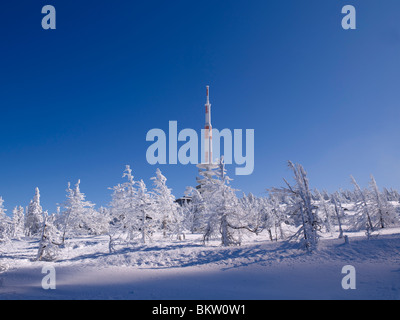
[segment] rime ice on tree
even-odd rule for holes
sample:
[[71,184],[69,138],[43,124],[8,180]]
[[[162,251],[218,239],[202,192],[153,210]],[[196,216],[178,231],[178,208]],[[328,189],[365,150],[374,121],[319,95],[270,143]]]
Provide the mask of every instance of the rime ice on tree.
[[90,234],[95,235],[104,233],[107,229],[107,222],[103,216],[94,209],[95,204],[86,200],[86,195],[80,191],[80,179],[75,186],[75,188],[71,188],[70,183],[68,183],[67,194],[67,199],[63,205],[64,209],[61,218],[63,226],[62,244],[64,242],[68,233],[75,234]]
[[0,243],[9,241],[10,240],[11,232],[11,223],[10,219],[6,216],[6,209],[4,209],[4,204],[3,206],[4,201],[2,197],[0,195]]
[[171,189],[167,187],[166,183],[167,179],[161,172],[159,168],[156,171],[156,176],[152,178],[154,185],[153,193],[154,197],[154,209],[156,218],[160,221],[161,224],[160,227],[163,233],[164,239],[169,235],[175,235],[179,238],[185,238],[182,230],[182,221],[183,219],[180,213],[180,208],[176,201],[175,197],[172,193]]
[[28,236],[32,236],[39,235],[42,229],[43,219],[43,210],[40,204],[40,193],[39,188],[35,188],[35,195],[33,199],[31,200],[26,212],[25,228]]
[[13,237],[20,239],[24,234],[25,227],[24,226],[24,220],[25,218],[24,213],[24,209],[22,206],[18,206],[13,209],[13,219],[12,217],[13,223]]

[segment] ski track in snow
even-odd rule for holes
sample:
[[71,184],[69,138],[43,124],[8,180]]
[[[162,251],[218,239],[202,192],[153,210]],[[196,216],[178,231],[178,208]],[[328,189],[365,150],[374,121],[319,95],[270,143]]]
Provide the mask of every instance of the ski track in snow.
[[[0,247],[0,299],[189,299],[400,299],[400,228],[388,230],[367,240],[361,233],[349,234],[350,244],[345,244],[343,240],[332,237],[321,239],[318,250],[308,255],[298,243],[286,242],[271,242],[263,235],[247,240],[242,246],[226,248],[219,246],[217,241],[204,246],[199,240],[199,235],[189,235],[185,241],[160,240],[144,245],[116,246],[116,253],[108,254],[108,238],[104,236],[71,239],[62,251],[61,258],[55,262],[43,262],[33,261],[37,250],[38,242],[34,240],[15,240],[4,247]],[[57,274],[57,290],[45,290],[41,288],[42,267],[47,265],[55,266]],[[353,265],[357,272],[357,290],[343,290],[341,286],[343,275],[341,271],[344,265]]]

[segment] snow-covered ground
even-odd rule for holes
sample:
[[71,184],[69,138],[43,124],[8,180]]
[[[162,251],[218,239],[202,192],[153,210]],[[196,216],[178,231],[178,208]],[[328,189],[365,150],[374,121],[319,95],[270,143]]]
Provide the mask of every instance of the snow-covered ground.
[[[188,300],[197,299],[201,300],[294,299],[400,299],[400,228],[384,229],[368,241],[363,233],[347,233],[350,242],[346,245],[342,239],[336,239],[336,235],[323,238],[320,242],[319,249],[311,254],[306,254],[297,243],[281,242],[270,242],[265,234],[247,240],[241,247],[221,248],[217,242],[204,246],[200,241],[201,235],[188,235],[185,241],[158,241],[146,245],[126,246],[117,247],[116,253],[108,254],[108,238],[104,236],[94,237],[85,237],[71,240],[61,253],[61,258],[55,262],[38,262],[33,260],[37,252],[38,241],[32,240],[15,240],[6,246],[0,247],[0,299],[117,299],[162,300],[167,299]],[[344,290],[341,284],[344,276],[341,272],[344,265],[353,265],[356,271],[356,290]],[[43,266],[54,266],[56,273],[56,290],[43,290],[41,283],[44,276],[42,270]]]

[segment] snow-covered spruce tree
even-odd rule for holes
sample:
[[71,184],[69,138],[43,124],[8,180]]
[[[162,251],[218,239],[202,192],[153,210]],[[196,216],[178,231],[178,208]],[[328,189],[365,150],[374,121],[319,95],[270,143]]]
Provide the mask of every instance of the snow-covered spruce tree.
[[191,201],[183,204],[182,208],[184,216],[184,224],[187,229],[192,233],[202,233],[204,228],[203,221],[204,215],[206,211],[206,204],[201,194],[198,189],[191,187],[187,187],[185,192],[185,196],[190,197]]
[[[67,234],[71,233],[77,235],[90,234],[94,234],[93,230],[93,226],[95,223],[95,221],[98,217],[94,208],[95,204],[89,201],[85,201],[86,197],[85,194],[80,191],[80,179],[77,183],[74,189],[71,188],[70,183],[68,183],[67,194],[67,200],[63,204],[63,210],[61,213],[62,224],[63,233],[61,241],[63,245],[64,244]],[[106,223],[105,219],[103,223]]]
[[7,215],[6,214],[6,210],[4,207],[4,201],[2,197],[0,197],[0,244],[8,242],[10,240],[12,231],[12,226],[11,221]]
[[107,209],[100,206],[99,210],[92,209],[91,211],[90,218],[88,222],[88,230],[91,235],[103,235],[108,234],[109,226],[109,214]]
[[113,190],[112,199],[110,203],[109,216],[109,223],[110,251],[112,252],[116,243],[122,241],[131,241],[138,236],[140,220],[137,210],[137,189],[136,187],[137,183],[134,179],[131,168],[127,165],[123,173],[122,178],[126,178],[128,180],[109,189]]
[[371,191],[370,195],[370,199],[372,215],[377,224],[380,228],[384,228],[391,225],[398,223],[398,218],[394,207],[380,191],[375,180],[373,176],[371,175],[370,187]]
[[239,201],[240,206],[242,211],[246,213],[246,222],[249,228],[253,230],[255,234],[261,233],[267,226],[267,222],[269,217],[267,213],[269,208],[268,207],[268,203],[264,202],[263,199],[255,197],[252,193],[247,194],[249,195],[244,195]]
[[13,237],[19,239],[25,235],[25,220],[24,209],[22,206],[18,206],[13,209],[12,224],[13,222]]
[[355,190],[354,191],[355,197],[354,202],[355,200],[355,220],[354,222],[355,228],[359,230],[365,228],[368,239],[372,231],[374,231],[374,227],[371,215],[371,210],[367,198],[368,197],[367,192],[362,190],[352,175],[351,177],[351,181],[354,186]]
[[212,239],[220,238],[222,246],[235,246],[241,244],[241,230],[248,228],[242,221],[240,214],[240,205],[234,189],[229,186],[230,179],[226,174],[225,164],[222,157],[219,161],[219,166],[216,172],[217,179],[206,177],[202,187],[203,188],[202,195],[206,205],[206,209],[204,213],[203,221],[204,225],[203,230],[203,241],[207,242]]
[[40,204],[40,193],[39,188],[35,188],[35,196],[30,202],[29,206],[27,207],[25,219],[25,225],[26,235],[29,236],[39,236],[42,229],[43,219],[43,210]]
[[[281,225],[288,222],[288,218],[285,211],[285,206],[280,203],[278,197],[274,194],[270,193],[269,198],[264,199],[265,210],[267,211],[266,222],[266,228],[268,231],[269,236],[271,241],[281,239],[285,239],[285,234]],[[274,238],[272,231],[274,231]]]
[[59,255],[61,243],[59,239],[60,235],[55,225],[56,216],[54,214],[49,216],[47,210],[44,213],[44,220],[42,228],[40,241],[36,258],[37,261],[53,261],[57,259]]
[[147,241],[147,240],[151,241],[159,223],[155,214],[154,200],[151,195],[147,190],[146,186],[143,180],[139,180],[138,185],[137,193],[136,212],[138,213],[139,221],[138,229],[141,234],[141,240],[144,245]]
[[276,241],[285,237],[282,226],[285,220],[285,215],[280,204],[277,196],[271,193],[268,198],[262,197],[257,197],[250,193],[249,195],[245,195],[239,200],[243,217],[246,217],[243,221],[247,226],[242,228],[257,235],[266,230],[267,230],[269,237],[271,241]]
[[0,219],[5,219],[6,217],[6,211],[7,211],[4,207],[4,200],[0,195]]
[[139,237],[142,243],[147,243],[148,240],[152,240],[153,235],[159,225],[159,222],[155,214],[155,206],[153,196],[147,189],[143,180],[139,181],[134,181],[132,171],[129,166],[126,166],[123,176],[127,178],[127,182],[118,185],[112,188],[113,192],[112,196],[112,200],[110,204],[110,228],[109,237],[110,237],[109,248],[112,253],[115,249],[115,245],[119,240],[130,242]]
[[175,236],[177,240],[185,240],[186,238],[186,234],[187,230],[185,227],[185,213],[183,208],[179,205],[178,206],[177,213],[175,217],[175,219],[171,225],[172,227],[171,231],[171,235]]
[[312,194],[309,187],[309,184],[306,172],[300,164],[294,164],[290,161],[288,161],[289,168],[293,171],[295,184],[292,187],[284,178],[287,188],[277,189],[272,189],[271,192],[279,194],[285,194],[290,196],[290,200],[287,205],[286,210],[289,215],[292,216],[294,222],[298,225],[301,225],[299,229],[293,237],[301,237],[304,246],[308,252],[311,252],[317,248],[319,240],[318,232],[320,229],[320,224],[316,212],[316,207],[312,202]]
[[389,191],[387,188],[383,188],[383,194],[385,197],[387,201],[395,202],[399,203],[400,201],[400,195],[398,191],[391,188]]
[[87,232],[91,235],[101,235],[108,234],[109,223],[108,216],[107,214],[103,214],[103,213],[92,208],[92,209],[89,210],[89,214],[87,216],[86,222],[86,226]]
[[333,218],[332,220],[333,212],[333,208],[331,203],[330,202],[330,198],[326,191],[324,191],[322,195],[318,190],[315,190],[315,193],[318,205],[318,209],[317,213],[319,216],[319,220],[321,223],[321,225],[325,227],[326,232],[331,233],[333,230]]
[[161,173],[160,169],[156,169],[156,176],[150,179],[153,180],[154,186],[153,192],[154,198],[154,215],[161,223],[160,228],[165,239],[169,235],[175,235],[179,238],[184,236],[182,229],[182,217],[181,212],[179,206],[175,201],[175,197],[172,193],[170,188],[168,188],[166,184],[167,178]]
[[350,204],[355,202],[357,198],[357,197],[355,194],[355,192],[348,190],[344,190],[340,189],[337,193],[338,198],[342,204]]
[[342,205],[340,194],[337,192],[331,196],[331,202],[333,203],[334,207],[335,216],[337,220],[338,224],[339,232],[339,239],[343,238],[344,234],[343,228],[342,225],[342,220],[344,217],[345,216],[344,211]]

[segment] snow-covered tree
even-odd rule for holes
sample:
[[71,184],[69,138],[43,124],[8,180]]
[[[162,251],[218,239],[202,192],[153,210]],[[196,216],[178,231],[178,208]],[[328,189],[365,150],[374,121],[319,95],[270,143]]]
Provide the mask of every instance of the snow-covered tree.
[[109,212],[110,219],[109,235],[111,248],[117,240],[124,240],[132,241],[137,235],[139,222],[140,220],[136,209],[137,201],[137,193],[136,182],[132,173],[132,171],[129,165],[127,165],[123,173],[122,177],[127,179],[127,181],[110,188],[113,192]]
[[266,219],[266,215],[264,210],[264,206],[259,198],[255,197],[252,193],[247,194],[249,195],[244,195],[239,201],[241,208],[246,214],[247,218],[247,222],[252,229],[254,229],[257,234],[263,230],[265,226]]
[[355,194],[355,192],[348,190],[344,190],[340,189],[337,193],[337,199],[343,204],[347,204],[352,203],[356,201],[357,197]]
[[383,188],[383,194],[385,197],[387,201],[396,202],[400,202],[400,195],[398,191],[391,188],[390,190],[386,188]]
[[326,191],[322,194],[317,190],[315,190],[315,193],[318,205],[318,210],[317,214],[319,215],[319,219],[321,223],[325,228],[326,232],[331,233],[333,230],[333,208],[331,203],[330,202],[330,198]]
[[167,179],[161,172],[159,168],[156,171],[156,176],[152,178],[154,185],[153,193],[154,197],[154,215],[157,219],[161,221],[161,229],[165,238],[168,235],[175,235],[179,237],[183,234],[182,229],[182,217],[179,205],[175,202],[175,197],[172,193],[171,189],[167,187],[166,183]]
[[40,204],[40,193],[39,188],[36,188],[34,197],[30,202],[29,206],[27,207],[25,219],[25,229],[28,237],[29,236],[35,236],[40,235],[41,229],[42,231],[43,217],[43,210]]
[[6,211],[7,211],[4,207],[4,200],[0,195],[0,219],[2,219],[6,218]]
[[273,240],[273,230],[275,233],[275,239],[278,240],[278,229],[280,234],[279,237],[283,237],[283,232],[281,227],[282,219],[281,212],[276,197],[264,198],[255,197],[251,192],[247,195],[244,195],[240,200],[241,210],[244,214],[243,215],[244,220],[242,222],[246,224],[247,230],[259,235],[262,231],[267,230],[271,241]]
[[343,238],[344,234],[342,220],[344,217],[345,216],[341,201],[340,196],[338,192],[337,192],[331,196],[331,200],[334,206],[335,217],[336,217],[338,223],[339,233],[339,239]]
[[294,237],[302,236],[302,241],[308,252],[311,252],[318,247],[319,237],[318,232],[320,228],[320,225],[316,211],[316,207],[312,201],[312,194],[310,190],[307,174],[303,167],[299,164],[294,165],[290,160],[288,163],[289,167],[294,173],[294,180],[295,184],[292,186],[285,180],[284,180],[288,188],[276,189],[272,189],[272,192],[280,194],[285,194],[290,196],[290,201],[287,206],[287,212],[300,227]]
[[393,225],[398,222],[398,218],[394,207],[382,193],[380,192],[376,182],[373,176],[371,175],[370,187],[371,191],[370,199],[372,215],[374,219],[376,224],[381,228],[385,228],[389,225]]
[[18,206],[13,209],[12,224],[13,222],[13,237],[19,239],[25,235],[25,220],[24,209],[22,206]]
[[110,204],[110,233],[109,231],[110,243],[109,245],[111,253],[114,249],[115,245],[118,241],[132,241],[136,238],[140,238],[143,243],[151,240],[154,233],[159,225],[159,221],[155,213],[154,197],[152,193],[148,192],[145,184],[143,180],[135,181],[129,166],[127,165],[123,175],[128,181],[122,184],[119,184],[113,188],[112,200]]
[[355,188],[354,193],[356,197],[354,201],[355,201],[355,209],[356,213],[355,217],[356,219],[354,223],[356,228],[359,229],[365,228],[368,236],[374,231],[374,227],[371,215],[370,205],[368,203],[368,196],[367,192],[363,191],[360,187],[352,175],[351,177],[351,181]]
[[157,228],[158,223],[156,215],[154,213],[155,209],[154,204],[154,200],[151,195],[147,190],[147,188],[143,180],[139,180],[138,185],[137,194],[136,211],[138,214],[139,222],[138,229],[141,234],[141,239],[142,243],[146,243],[148,240],[152,241],[153,235]]
[[[95,220],[99,218],[97,213],[94,208],[95,204],[91,202],[86,200],[85,194],[80,191],[80,180],[79,179],[74,189],[71,188],[70,183],[68,183],[67,194],[67,199],[63,205],[63,210],[61,215],[63,230],[62,243],[64,243],[68,233],[77,234],[96,234],[94,227],[99,221]],[[103,221],[106,223],[106,220]]]
[[187,187],[184,195],[188,197],[192,200],[183,204],[182,209],[184,216],[184,224],[187,229],[192,233],[199,233],[203,232],[203,218],[206,211],[206,204],[204,200],[202,195],[197,188]]
[[49,216],[47,210],[44,213],[44,220],[42,228],[41,235],[36,260],[41,261],[53,261],[57,259],[59,255],[61,242],[59,241],[60,234],[58,230],[55,225],[56,216],[54,214]]
[[[278,239],[285,239],[285,234],[283,230],[282,225],[287,222],[288,218],[285,209],[286,205],[280,203],[278,198],[275,194],[271,193],[269,198],[264,199],[264,209],[266,212],[266,227],[265,227],[268,231],[269,236],[271,241],[273,240],[278,241]],[[274,238],[272,231],[274,231]]]
[[0,243],[4,243],[9,241],[11,236],[12,230],[11,220],[9,218],[6,214],[6,210],[7,211],[4,207],[4,201],[2,197],[0,197]]
[[202,187],[203,191],[201,193],[205,203],[205,210],[203,220],[204,225],[203,230],[203,235],[204,243],[212,239],[220,238],[222,246],[233,246],[241,244],[241,231],[247,228],[241,219],[240,210],[240,205],[234,189],[229,186],[230,179],[226,174],[225,164],[222,157],[219,161],[218,169],[216,172],[217,179],[205,176]]

